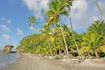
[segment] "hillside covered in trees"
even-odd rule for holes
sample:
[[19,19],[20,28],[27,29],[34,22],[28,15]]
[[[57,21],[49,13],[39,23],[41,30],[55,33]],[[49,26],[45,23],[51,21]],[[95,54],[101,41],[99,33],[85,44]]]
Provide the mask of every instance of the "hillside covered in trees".
[[[74,33],[78,47],[78,51],[75,43],[75,42],[73,38],[72,31],[71,33],[71,28],[68,28],[67,25],[62,25],[61,27],[63,28],[64,36],[65,37],[68,49],[69,54],[72,51],[77,51],[78,53],[78,55],[89,56],[94,56],[98,57],[101,56],[101,57],[105,56],[105,29],[105,23],[102,21],[96,21],[87,29],[88,31],[89,32],[79,34],[75,32]],[[43,32],[41,34],[37,34],[31,35],[26,37],[21,40],[19,45],[17,49],[17,51],[21,52],[32,53],[42,54],[49,55],[57,55],[63,53],[63,54],[67,54],[65,49],[65,45],[63,39],[60,28],[60,27],[58,24],[56,28],[52,28],[52,29],[47,27],[46,25],[43,25],[43,29],[39,29],[39,31]]]

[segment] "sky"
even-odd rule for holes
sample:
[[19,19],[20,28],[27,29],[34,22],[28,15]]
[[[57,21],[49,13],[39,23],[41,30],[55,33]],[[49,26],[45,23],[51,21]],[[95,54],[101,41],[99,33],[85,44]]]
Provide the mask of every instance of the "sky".
[[[15,48],[14,49],[19,45],[20,40],[26,36],[37,33],[40,33],[37,30],[40,28],[42,28],[41,25],[46,23],[45,21],[46,15],[43,15],[43,12],[46,10],[48,10],[48,6],[49,0],[0,0],[0,49],[4,49],[2,48],[6,45],[14,45]],[[78,33],[86,32],[88,27],[95,21],[98,20],[102,20],[102,19],[98,10],[94,2],[94,0],[76,0],[73,2],[73,6],[71,8],[71,16],[74,30]],[[26,21],[28,21],[28,17],[30,17],[31,16],[35,16],[37,23],[35,26],[29,27],[29,23]],[[97,1],[100,6],[102,10],[104,15],[105,15],[105,0],[97,0]],[[64,16],[62,16],[61,19],[61,24],[67,24],[68,28],[69,26],[70,28],[69,21],[68,17]]]

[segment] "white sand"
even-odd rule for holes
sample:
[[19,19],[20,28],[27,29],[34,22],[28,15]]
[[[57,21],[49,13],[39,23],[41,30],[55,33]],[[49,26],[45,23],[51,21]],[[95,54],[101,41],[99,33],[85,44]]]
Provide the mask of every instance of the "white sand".
[[91,65],[87,63],[88,64],[84,63],[71,65],[71,64],[63,62],[62,60],[48,59],[44,57],[34,55],[30,54],[22,54],[22,55],[16,62],[5,68],[1,69],[2,70],[105,70],[105,66],[103,64],[101,65],[92,64],[94,65],[92,67]]

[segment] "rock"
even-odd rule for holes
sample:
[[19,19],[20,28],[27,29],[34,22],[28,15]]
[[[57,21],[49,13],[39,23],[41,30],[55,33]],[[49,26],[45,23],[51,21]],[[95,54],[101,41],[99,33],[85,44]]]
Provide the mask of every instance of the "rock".
[[69,58],[71,57],[68,55],[64,55],[63,57],[64,59]]
[[63,54],[59,55],[62,57],[65,55]]
[[39,56],[42,56],[40,53]]
[[44,54],[40,55],[43,57],[46,55]]
[[56,55],[56,57],[55,55],[56,59],[62,59],[64,57],[60,55]]
[[86,60],[85,59],[85,56],[78,56],[77,58],[82,61]]
[[83,62],[90,63],[94,63],[96,62],[92,59],[85,59],[85,61]]
[[2,52],[6,53],[10,53],[12,48],[14,47],[11,45],[6,45],[3,50]]
[[67,62],[71,64],[76,64],[80,63],[80,60],[78,59],[70,59],[66,58],[68,59],[62,59],[62,61]]
[[2,50],[0,50],[0,53],[2,53]]
[[89,56],[89,59],[95,59],[97,57],[93,56]]
[[49,56],[46,55],[43,57],[47,58]]
[[104,63],[104,62],[103,58],[98,58],[100,59],[96,58],[98,59],[94,59],[95,63]]
[[56,59],[56,56],[50,56],[47,58],[52,59]]
[[105,57],[103,59],[105,62]]

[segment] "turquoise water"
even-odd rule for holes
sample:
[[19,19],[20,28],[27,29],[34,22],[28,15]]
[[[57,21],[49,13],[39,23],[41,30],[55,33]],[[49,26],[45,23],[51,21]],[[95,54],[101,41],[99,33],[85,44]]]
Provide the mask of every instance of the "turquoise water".
[[1,53],[0,54],[0,69],[9,65],[10,64],[14,63],[17,59],[17,57],[18,59],[20,55],[16,53],[5,54]]

